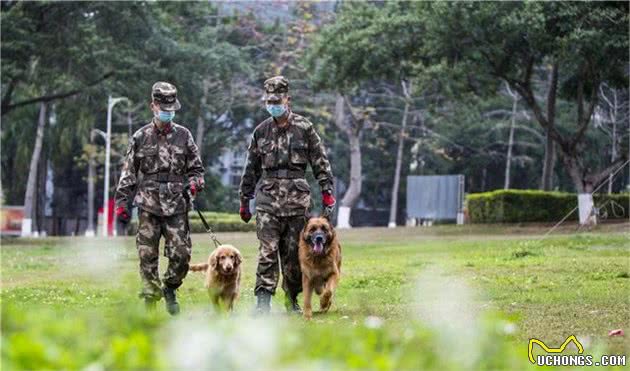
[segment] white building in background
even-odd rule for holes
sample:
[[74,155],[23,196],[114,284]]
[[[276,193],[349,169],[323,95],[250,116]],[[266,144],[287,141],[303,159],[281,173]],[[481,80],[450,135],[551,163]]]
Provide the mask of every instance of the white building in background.
[[247,155],[247,151],[235,151],[227,149],[229,150],[224,151],[219,158],[217,163],[210,168],[216,174],[220,176],[221,184],[226,187],[236,188],[239,186]]

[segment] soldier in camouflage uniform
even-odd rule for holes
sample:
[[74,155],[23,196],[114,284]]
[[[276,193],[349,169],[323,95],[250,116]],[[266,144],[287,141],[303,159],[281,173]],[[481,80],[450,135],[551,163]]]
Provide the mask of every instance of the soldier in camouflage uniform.
[[[164,296],[168,312],[173,315],[179,312],[175,291],[181,284],[188,271],[191,252],[191,240],[189,234],[188,213],[188,202],[185,195],[194,197],[195,193],[203,189],[204,181],[204,171],[197,147],[189,130],[173,122],[175,111],[181,107],[177,97],[177,91],[174,85],[164,82],[156,82],[152,88],[152,101],[150,107],[154,114],[152,121],[137,131],[130,140],[122,173],[115,196],[117,219],[125,224],[131,217],[127,206],[135,193],[134,203],[139,209],[139,220],[136,241],[140,262],[140,270],[143,286],[140,295],[150,309]],[[161,236],[165,238],[164,254],[170,261],[161,283],[158,270],[159,251],[158,247]]]
[[323,144],[312,123],[305,118],[290,111],[289,81],[281,76],[276,76],[264,81],[266,107],[271,116],[256,127],[248,148],[248,154],[239,192],[241,201],[240,216],[247,223],[250,219],[249,200],[255,196],[257,217],[257,236],[260,242],[255,289],[258,311],[265,313],[270,310],[270,299],[275,293],[279,277],[279,256],[283,279],[282,287],[285,292],[287,310],[300,312],[297,297],[302,290],[300,268],[298,258],[298,245],[299,235],[306,221],[306,213],[310,206],[310,187],[305,178],[305,171],[309,163],[322,191],[323,203],[325,207],[332,208],[336,202],[333,196],[333,177]]

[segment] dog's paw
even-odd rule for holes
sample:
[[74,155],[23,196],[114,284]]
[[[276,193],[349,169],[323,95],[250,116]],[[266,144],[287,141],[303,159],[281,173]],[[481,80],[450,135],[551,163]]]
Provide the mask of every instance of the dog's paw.
[[304,319],[308,321],[312,320],[312,310],[305,310],[303,314]]
[[323,294],[320,298],[320,311],[324,313],[326,313],[330,308],[332,304],[332,293],[331,291],[327,291],[323,293]]

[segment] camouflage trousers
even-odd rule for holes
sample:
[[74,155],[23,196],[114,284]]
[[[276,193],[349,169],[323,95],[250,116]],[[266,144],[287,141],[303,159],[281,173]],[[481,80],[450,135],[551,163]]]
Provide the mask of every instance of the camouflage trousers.
[[255,288],[255,294],[264,289],[274,295],[278,283],[280,266],[281,264],[283,277],[282,288],[289,297],[295,297],[302,291],[301,276],[298,254],[299,235],[305,224],[306,216],[293,216],[281,217],[261,211],[257,211],[256,225],[257,229],[257,236],[260,242]]
[[168,266],[163,276],[163,284],[174,289],[180,286],[188,271],[191,254],[191,243],[187,213],[170,216],[158,216],[144,210],[139,209],[139,225],[136,240],[140,263],[140,274],[143,286],[140,297],[158,299],[162,297],[162,283],[159,277],[158,265],[159,257],[159,245],[160,237],[164,235],[165,241],[164,254],[169,260]]

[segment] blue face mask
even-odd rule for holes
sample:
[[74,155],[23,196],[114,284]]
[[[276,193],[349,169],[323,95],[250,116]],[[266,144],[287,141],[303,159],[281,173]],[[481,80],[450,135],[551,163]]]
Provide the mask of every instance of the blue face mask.
[[171,122],[173,119],[175,115],[175,111],[159,111],[158,116],[157,114],[158,119],[162,122]]
[[282,116],[285,112],[286,110],[286,106],[281,104],[268,104],[267,103],[266,108],[270,115],[274,117],[278,117]]

